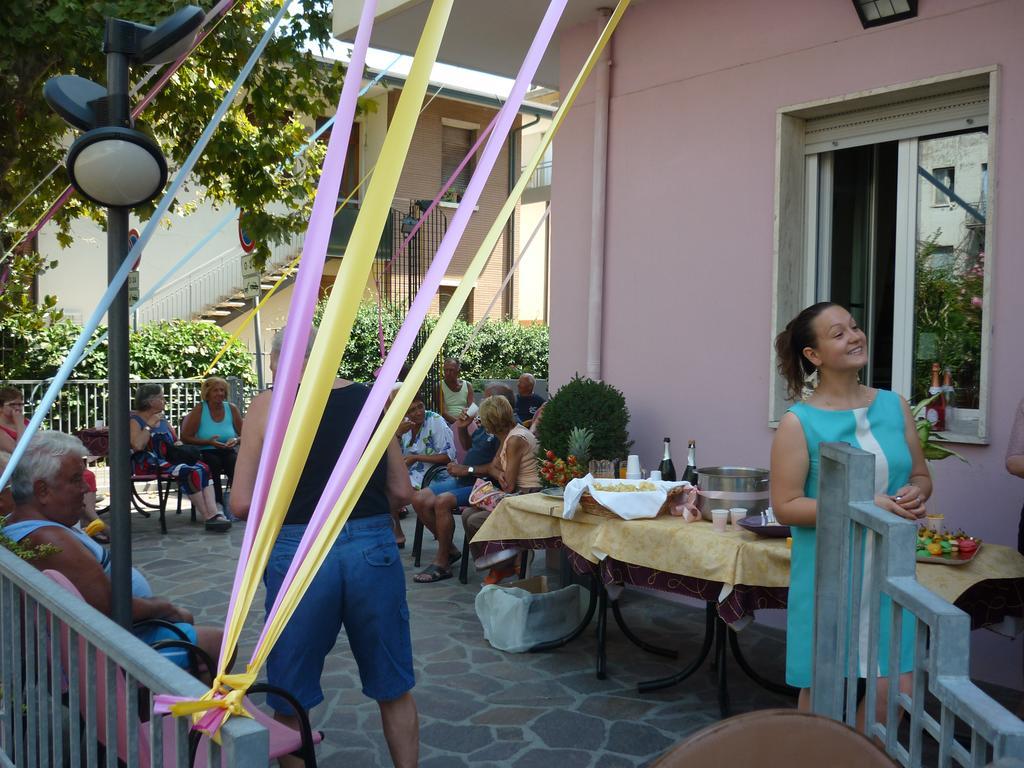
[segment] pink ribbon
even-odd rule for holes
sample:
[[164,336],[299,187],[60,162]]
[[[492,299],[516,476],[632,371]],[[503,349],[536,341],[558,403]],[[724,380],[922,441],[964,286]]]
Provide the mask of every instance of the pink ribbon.
[[256,647],[261,647],[266,637],[266,628],[271,625],[300,565],[307,557],[314,541],[333,510],[333,506],[348,482],[374,431],[384,406],[451,260],[497,159],[523,100],[568,0],[552,0],[533,41],[507,100],[495,118],[494,125],[462,201],[456,212],[410,309],[345,445],[308,525],[267,619]]
[[[315,306],[318,296],[338,192],[340,186],[377,4],[377,0],[366,0],[338,105],[335,127],[331,132],[294,286],[277,368],[267,425],[250,510],[250,515],[239,556],[228,613],[232,615],[260,521],[293,407],[306,354]],[[222,657],[227,648],[222,644]]]

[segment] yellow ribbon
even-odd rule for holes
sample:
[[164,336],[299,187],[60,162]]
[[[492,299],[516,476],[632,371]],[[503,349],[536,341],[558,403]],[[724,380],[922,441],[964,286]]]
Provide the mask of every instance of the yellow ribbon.
[[281,604],[281,609],[272,625],[267,627],[264,642],[255,651],[249,668],[260,668],[323,561],[394,435],[412,400],[442,347],[477,279],[482,272],[533,172],[542,160],[546,150],[560,127],[629,4],[631,0],[620,0],[577,78],[557,112],[548,131],[525,167],[517,183],[484,239],[459,285],[413,365],[410,372],[378,426],[352,476],[335,504],[328,522],[315,541]]
[[[309,453],[311,435],[315,434],[349,338],[359,303],[411,142],[428,84],[430,71],[435,61],[454,0],[434,0],[418,45],[412,67],[401,95],[343,260],[300,386],[269,492],[262,520],[256,535],[233,612],[228,616],[224,663],[237,645],[242,628],[284,517]],[[289,601],[278,614],[273,627],[277,635],[293,612],[303,592],[288,591]],[[250,669],[259,670],[261,662],[250,664]]]
[[[302,256],[301,252],[286,266],[285,271],[253,309],[249,311],[245,319],[224,343],[207,368],[200,376],[193,377],[197,380],[205,379],[211,372],[218,362],[228,349],[240,336],[255,318],[258,312],[292,274],[300,261]],[[355,187],[338,206],[334,212],[335,216],[345,207],[373,172],[374,168],[370,168]]]
[[244,707],[245,693],[255,683],[256,675],[253,671],[239,674],[223,674],[216,677],[210,690],[197,701],[182,701],[170,705],[169,710],[174,717],[191,717],[195,725],[204,719],[203,714],[220,709],[223,713],[210,733],[211,737],[215,742],[220,743],[220,729],[230,716],[253,717]]

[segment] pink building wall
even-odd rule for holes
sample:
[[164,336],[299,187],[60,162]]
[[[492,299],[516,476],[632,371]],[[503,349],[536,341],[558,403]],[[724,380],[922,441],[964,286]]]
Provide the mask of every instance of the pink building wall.
[[[771,331],[774,180],[777,109],[783,107],[990,65],[1000,66],[995,133],[997,149],[991,304],[994,314],[990,353],[989,446],[956,446],[971,464],[949,460],[931,465],[937,490],[930,507],[987,540],[1014,546],[1024,483],[1005,472],[1004,454],[1015,407],[1024,394],[1024,337],[1020,323],[1024,262],[1018,244],[1024,241],[1024,140],[1024,3],[1019,0],[922,0],[918,19],[864,31],[850,2],[811,0],[647,0],[631,7],[614,38],[609,137],[603,379],[623,390],[631,413],[631,436],[645,466],[655,466],[663,435],[672,436],[680,461],[686,438],[697,439],[699,463],[767,466],[773,431],[768,425]],[[580,97],[557,141],[552,198],[551,387],[555,388],[586,368],[586,313],[592,171],[593,87]],[[975,658],[995,655],[999,667],[976,664],[976,674],[1006,685],[1021,686],[1019,639],[1012,643],[974,632]],[[561,81],[567,89],[594,40],[597,23],[568,31],[561,40]]]

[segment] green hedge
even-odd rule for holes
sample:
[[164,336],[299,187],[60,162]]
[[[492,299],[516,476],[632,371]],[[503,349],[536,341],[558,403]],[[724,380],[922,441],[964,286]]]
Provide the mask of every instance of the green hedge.
[[[529,372],[539,378],[548,378],[549,328],[543,325],[524,326],[514,321],[496,321],[488,320],[481,327],[473,342],[462,357],[462,376],[471,379],[495,379],[514,378],[523,372]],[[369,381],[382,362],[379,350],[379,326],[383,326],[385,344],[390,346],[397,334],[403,314],[395,308],[386,305],[379,311],[376,303],[363,303],[357,312],[351,337],[339,370],[339,376],[358,381]],[[473,325],[460,320],[455,323],[444,344],[444,356],[458,356],[472,334]],[[326,301],[317,306],[313,323],[320,325]],[[436,325],[437,317],[427,317],[423,330],[428,334]]]
[[[179,321],[148,324],[129,336],[130,375],[143,379],[186,378],[202,375],[215,355],[231,336],[221,328],[208,323]],[[0,372],[0,379],[40,379],[54,376],[81,332],[81,326],[68,321],[61,321],[37,330],[28,338],[8,333],[3,368]],[[251,355],[243,343],[235,339],[212,372],[221,376],[237,376],[253,386],[256,381]],[[72,378],[85,379],[105,378],[107,374],[107,344],[106,339],[75,368]],[[101,327],[94,338],[106,330]]]

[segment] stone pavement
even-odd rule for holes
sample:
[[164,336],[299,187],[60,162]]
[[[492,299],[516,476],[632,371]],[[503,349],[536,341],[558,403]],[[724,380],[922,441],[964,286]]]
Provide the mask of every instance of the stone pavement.
[[[415,520],[411,516],[402,522],[410,543],[404,553],[417,680],[414,692],[420,715],[422,768],[634,768],[647,765],[673,744],[718,719],[716,680],[708,662],[682,685],[651,694],[637,694],[636,683],[673,673],[697,653],[704,633],[704,612],[629,591],[623,599],[623,611],[632,629],[650,642],[680,649],[679,662],[653,656],[628,642],[609,616],[607,680],[595,679],[595,622],[569,646],[542,654],[506,654],[488,646],[473,608],[480,578],[471,568],[470,585],[461,585],[456,578],[433,584],[414,584],[410,550]],[[223,625],[243,527],[237,524],[228,535],[206,534],[199,524],[190,524],[187,506],[180,518],[169,511],[167,536],[160,535],[157,519],[133,515],[133,561],[150,579],[157,593],[194,612],[198,623]],[[326,733],[317,755],[322,767],[367,768],[390,765],[376,704],[362,696],[357,671],[343,633],[328,661],[322,681],[327,700],[310,714],[314,727]],[[783,634],[751,626],[740,637],[746,655],[768,679],[782,681],[784,663]],[[733,713],[792,705],[790,700],[757,687],[730,661],[728,671]],[[238,669],[254,644],[263,616],[262,588],[244,634]],[[424,565],[429,561],[435,545],[428,532],[424,546]],[[545,559],[538,555],[533,573],[538,573]]]

